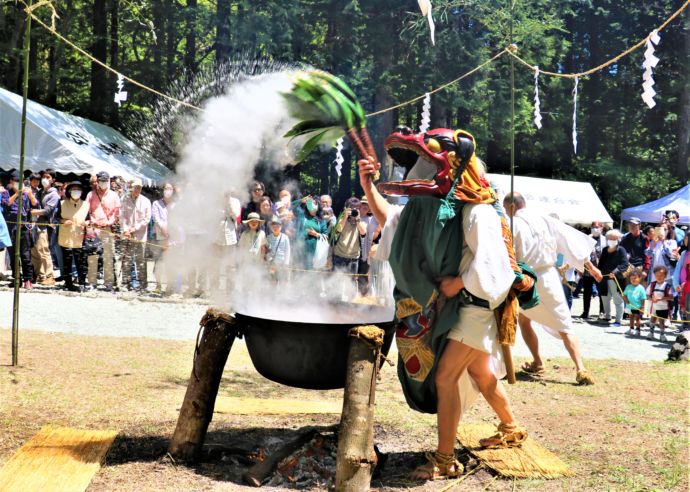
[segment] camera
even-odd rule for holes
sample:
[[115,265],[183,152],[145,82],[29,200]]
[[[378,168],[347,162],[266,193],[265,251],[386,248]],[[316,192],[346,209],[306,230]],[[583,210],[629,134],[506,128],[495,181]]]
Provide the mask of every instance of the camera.
[[350,216],[354,218],[359,216],[359,210],[357,209],[352,209],[351,214]]

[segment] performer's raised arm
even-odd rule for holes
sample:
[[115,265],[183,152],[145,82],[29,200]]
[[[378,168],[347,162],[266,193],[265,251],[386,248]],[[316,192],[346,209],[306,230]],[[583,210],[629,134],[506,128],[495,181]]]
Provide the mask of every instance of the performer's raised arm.
[[380,225],[385,224],[388,216],[389,204],[377,189],[373,182],[372,176],[382,167],[372,156],[367,159],[362,159],[358,161],[358,167],[360,183],[367,198],[370,210]]

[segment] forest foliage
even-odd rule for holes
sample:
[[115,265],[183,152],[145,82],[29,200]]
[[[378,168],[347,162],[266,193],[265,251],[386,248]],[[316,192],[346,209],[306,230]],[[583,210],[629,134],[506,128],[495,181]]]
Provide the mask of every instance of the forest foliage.
[[[308,64],[340,75],[352,86],[369,112],[416,97],[470,70],[509,45],[512,39],[524,59],[548,71],[581,72],[602,63],[639,41],[681,5],[683,0],[435,0],[436,46],[431,45],[427,25],[414,0],[121,0],[52,0],[59,16],[57,31],[124,74],[158,90],[176,95],[196,77],[217,73],[219,66],[255,59]],[[643,49],[579,81],[578,118],[579,147],[576,155],[572,146],[573,79],[539,78],[543,129],[537,130],[533,123],[534,73],[523,66],[515,65],[515,142],[516,174],[591,182],[613,216],[625,207],[663,196],[689,181],[690,138],[690,8],[664,30],[656,54],[662,59],[654,71],[657,106],[649,110],[641,99]],[[31,41],[29,97],[50,106],[115,126],[136,140],[137,129],[160,101],[154,95],[128,85],[129,101],[119,109],[112,102],[116,78],[34,24]],[[472,131],[491,172],[509,173],[511,129],[510,106],[510,58],[506,55],[488,67],[432,97],[432,126],[459,127]],[[21,93],[21,50],[25,19],[22,2],[9,1],[0,4],[0,86]],[[341,199],[358,192],[351,155],[348,151],[344,175],[338,179],[333,168],[334,152],[322,153],[291,171],[291,177],[299,177],[305,191],[334,194]],[[422,101],[370,119],[370,127],[379,149],[386,134],[399,123],[418,127]],[[174,152],[156,156],[174,168]],[[43,6],[38,16],[50,23],[50,10]]]

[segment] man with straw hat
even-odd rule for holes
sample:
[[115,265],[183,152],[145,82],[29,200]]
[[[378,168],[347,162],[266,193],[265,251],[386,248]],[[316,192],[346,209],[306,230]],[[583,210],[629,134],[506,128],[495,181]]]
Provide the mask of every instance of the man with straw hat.
[[[438,447],[434,453],[427,453],[427,463],[413,471],[414,479],[433,480],[459,476],[464,469],[453,455],[457,429],[461,416],[481,392],[500,420],[497,434],[480,442],[486,447],[519,446],[528,434],[517,423],[507,395],[499,381],[506,373],[506,363],[512,365],[502,350],[501,337],[515,337],[518,298],[525,302],[534,302],[533,293],[534,280],[514,260],[508,223],[496,203],[497,199],[484,176],[483,166],[475,155],[475,140],[469,133],[459,130],[435,129],[422,134],[413,134],[410,128],[398,128],[386,141],[386,149],[392,158],[410,156],[410,150],[428,168],[437,173],[435,180],[418,179],[381,185],[408,191],[413,195],[404,208],[389,204],[373,184],[371,179],[381,166],[372,158],[359,160],[359,177],[372,213],[383,227],[376,259],[389,259],[396,281],[396,317],[400,321],[397,331],[399,358],[398,373],[408,404],[420,412],[437,413]],[[446,175],[452,183],[449,193],[439,193],[437,185]]]
[[579,385],[594,385],[594,379],[585,368],[581,355],[578,342],[573,332],[573,323],[563,290],[560,276],[555,266],[557,254],[562,253],[567,264],[579,271],[587,269],[597,282],[602,278],[601,271],[590,262],[590,256],[595,246],[595,241],[590,237],[580,232],[557,219],[532,212],[526,208],[526,203],[521,194],[515,192],[506,196],[503,203],[507,213],[513,218],[514,241],[516,257],[532,266],[537,274],[537,290],[540,301],[539,305],[521,312],[520,317],[520,326],[522,335],[533,357],[533,361],[522,366],[523,371],[540,376],[544,371],[543,363],[539,353],[537,336],[532,327],[532,323],[539,324],[552,336],[562,339],[565,346],[576,366],[576,380]]

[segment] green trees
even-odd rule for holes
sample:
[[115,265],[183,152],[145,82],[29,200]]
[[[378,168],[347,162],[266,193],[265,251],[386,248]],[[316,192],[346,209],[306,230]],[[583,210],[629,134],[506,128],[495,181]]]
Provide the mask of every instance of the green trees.
[[[549,71],[579,72],[596,66],[640,40],[683,3],[679,0],[660,0],[656,2],[513,0],[489,0],[435,0],[436,46],[431,46],[427,26],[413,0],[297,0],[289,3],[270,0],[67,0],[55,2],[59,15],[57,30],[122,73],[164,92],[218,63],[249,57],[307,64],[333,72],[349,82],[369,112],[413,98],[466,72],[508,45],[510,18],[514,18],[514,39],[521,57]],[[573,80],[539,77],[544,128],[537,131],[532,122],[534,74],[525,67],[516,65],[516,173],[521,174],[592,181],[611,212],[658,196],[687,182],[690,142],[690,12],[686,12],[662,33],[657,53],[661,60],[655,71],[657,106],[649,110],[640,99],[642,50],[591,76],[581,78],[578,116],[579,154],[573,155],[571,137]],[[156,97],[134,87],[128,87],[130,101],[118,110],[112,103],[115,79],[37,26],[32,36],[31,93],[38,101],[129,130],[156,104]],[[493,172],[509,171],[510,111],[509,59],[505,56],[490,66],[432,97],[432,126],[464,127],[477,137],[480,152]],[[21,4],[7,2],[0,5],[0,85],[18,93],[23,19]],[[308,191],[346,196],[357,191],[351,159],[346,160],[343,177],[334,176],[332,152],[310,159],[290,174],[301,178]],[[398,123],[418,127],[422,101],[372,118],[369,124],[380,154],[383,137]],[[50,13],[45,7],[38,15],[47,20]]]

